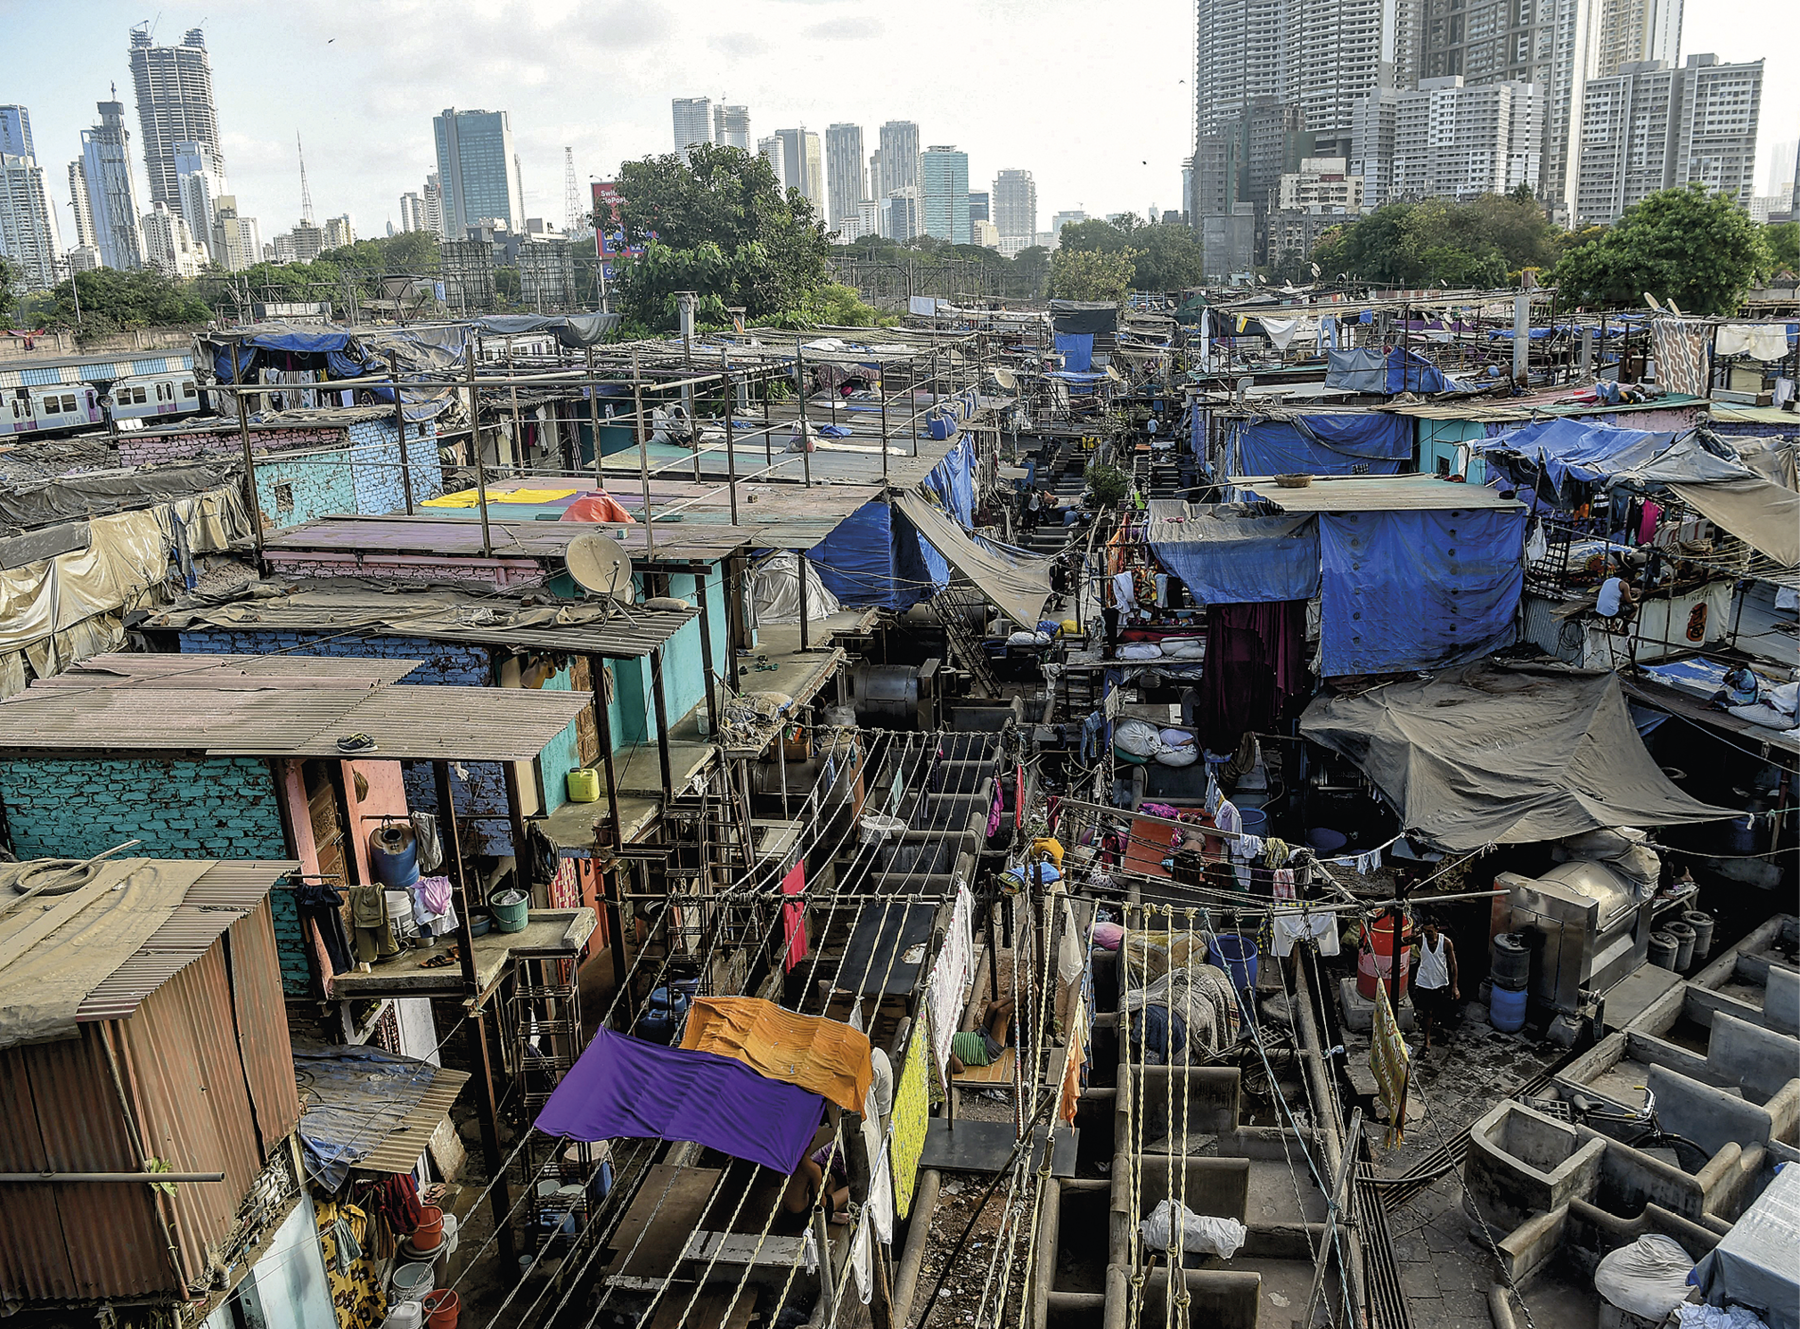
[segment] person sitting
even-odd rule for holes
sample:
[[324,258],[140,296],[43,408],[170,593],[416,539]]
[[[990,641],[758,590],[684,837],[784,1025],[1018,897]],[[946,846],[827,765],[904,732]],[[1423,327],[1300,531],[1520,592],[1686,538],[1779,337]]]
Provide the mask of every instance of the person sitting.
[[1631,585],[1624,577],[1615,574],[1602,583],[1598,594],[1595,609],[1599,616],[1621,622],[1628,620],[1637,601],[1636,595]]
[[952,1074],[958,1074],[971,1067],[981,1067],[993,1064],[1000,1056],[1005,1045],[1014,1011],[1014,1002],[1008,997],[989,1004],[981,1029],[955,1033],[952,1038],[950,1064]]
[[782,1205],[787,1214],[802,1215],[809,1211],[816,1200],[825,1210],[828,1220],[834,1223],[847,1222],[850,1195],[847,1164],[843,1152],[835,1143],[833,1126],[828,1121],[815,1133],[808,1152],[792,1175],[783,1193]]

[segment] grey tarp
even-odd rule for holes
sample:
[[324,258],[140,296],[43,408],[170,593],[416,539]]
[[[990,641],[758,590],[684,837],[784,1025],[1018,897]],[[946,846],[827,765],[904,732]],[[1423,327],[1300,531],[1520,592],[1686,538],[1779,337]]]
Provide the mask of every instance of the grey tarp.
[[971,536],[952,518],[916,492],[896,492],[891,502],[925,539],[1008,616],[1028,631],[1036,631],[1050,593],[1049,559],[1012,552],[990,542],[982,542]]
[[1800,1248],[1800,1166],[1782,1166],[1756,1201],[1740,1216],[1716,1247],[1699,1262],[1690,1280],[1702,1288],[1705,1302],[1715,1307],[1735,1303],[1756,1309],[1770,1329],[1796,1329],[1800,1324],[1800,1279],[1796,1275],[1796,1250]]
[[1547,841],[1600,828],[1704,822],[1743,814],[1697,802],[1675,787],[1651,758],[1633,724],[1616,675],[1551,666],[1511,665],[1483,661],[1429,677],[1392,683],[1354,696],[1319,696],[1300,718],[1301,735],[1350,758],[1398,810],[1402,827],[1446,851],[1474,850],[1488,844]]
[[[331,1191],[341,1186],[351,1167],[374,1152],[381,1142],[401,1125],[440,1073],[435,1065],[368,1046],[322,1045],[295,1041],[293,1059],[304,1108],[296,1131],[304,1148],[307,1171]],[[426,1142],[420,1138],[417,1149],[422,1153]]]
[[475,320],[482,333],[490,335],[518,335],[546,331],[554,333],[560,346],[576,349],[601,343],[620,326],[623,317],[618,314],[593,313],[567,316],[517,315],[494,315]]
[[1800,565],[1800,494],[1768,479],[1755,478],[1710,483],[1672,484],[1668,487],[1681,499],[1728,532],[1786,568]]

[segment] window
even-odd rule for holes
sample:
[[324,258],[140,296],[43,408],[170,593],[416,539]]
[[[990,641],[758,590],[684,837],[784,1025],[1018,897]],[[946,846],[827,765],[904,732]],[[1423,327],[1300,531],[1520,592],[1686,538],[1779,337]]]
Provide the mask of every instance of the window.
[[131,389],[131,399],[134,404],[145,404],[147,401],[146,389],[141,386]]
[[193,381],[184,381],[182,385],[183,396],[187,398],[193,398],[197,396],[196,387]]

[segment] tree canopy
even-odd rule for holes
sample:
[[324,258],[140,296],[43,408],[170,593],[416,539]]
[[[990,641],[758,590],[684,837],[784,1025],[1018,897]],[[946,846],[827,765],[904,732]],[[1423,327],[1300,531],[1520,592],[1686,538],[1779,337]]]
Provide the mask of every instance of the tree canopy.
[[1106,301],[1121,302],[1132,287],[1136,258],[1134,251],[1127,249],[1112,254],[1091,250],[1071,249],[1065,244],[1050,255],[1050,295],[1055,298],[1083,301]]
[[1505,195],[1486,195],[1462,204],[1443,199],[1389,203],[1321,236],[1311,258],[1326,278],[1342,274],[1383,286],[1498,287],[1523,268],[1545,268],[1556,262],[1558,233],[1528,189],[1521,189]]
[[1201,284],[1204,272],[1203,251],[1198,235],[1186,225],[1150,223],[1132,214],[1121,224],[1097,219],[1066,225],[1060,233],[1060,249],[1111,255],[1132,252],[1134,263],[1129,287],[1139,291],[1170,292]]
[[1734,312],[1751,286],[1772,267],[1772,258],[1758,227],[1728,196],[1697,183],[1657,193],[1630,207],[1614,226],[1570,246],[1555,269],[1554,280],[1565,296],[1579,304],[1594,306],[1641,306],[1646,292],[1691,314],[1722,315]]
[[702,144],[690,149],[691,158],[669,153],[623,164],[618,178],[619,218],[628,245],[643,247],[642,257],[627,257],[621,264],[616,288],[626,317],[648,327],[670,327],[676,319],[676,292],[692,290],[700,295],[702,318],[722,320],[728,307],[743,306],[753,319],[801,311],[812,293],[826,280],[827,231],[797,188],[782,192],[769,161],[736,148]]
[[207,323],[214,312],[189,283],[179,282],[151,266],[129,271],[102,268],[81,272],[57,285],[52,292],[51,321],[61,326],[75,326],[78,293],[81,329],[84,335],[95,336],[132,328]]
[[1765,226],[1763,236],[1770,263],[1764,276],[1773,277],[1785,272],[1800,275],[1800,220]]

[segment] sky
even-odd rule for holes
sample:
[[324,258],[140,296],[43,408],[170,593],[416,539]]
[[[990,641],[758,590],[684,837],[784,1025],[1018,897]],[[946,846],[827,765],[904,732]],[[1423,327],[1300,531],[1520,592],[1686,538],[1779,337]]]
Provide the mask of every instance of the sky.
[[[1058,210],[1105,213],[1180,208],[1180,162],[1191,151],[1193,0],[917,0],[903,7],[844,0],[685,0],[682,4],[616,0],[359,0],[150,7],[106,0],[0,0],[0,36],[13,53],[44,52],[46,59],[9,59],[0,102],[26,105],[65,247],[73,241],[65,172],[112,81],[126,105],[143,197],[148,202],[126,49],[130,27],[149,19],[158,44],[176,44],[190,26],[205,28],[229,179],[242,213],[258,217],[265,238],[289,229],[301,214],[295,133],[301,134],[316,217],[350,213],[359,235],[383,235],[403,192],[420,190],[434,163],[431,118],[446,107],[508,111],[522,167],[527,215],[563,221],[565,147],[571,147],[584,199],[589,178],[611,178],[621,160],[674,149],[670,98],[697,95],[749,105],[753,138],[799,124],[821,132],[832,122],[861,123],[869,151],[884,120],[918,121],[923,145],[949,143],[969,152],[971,189],[986,189],[999,168],[1031,169],[1038,184],[1040,230]],[[1780,0],[1711,0],[1687,4],[1682,51],[1766,59],[1758,190],[1766,193],[1770,148],[1800,136],[1800,6]]]

